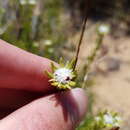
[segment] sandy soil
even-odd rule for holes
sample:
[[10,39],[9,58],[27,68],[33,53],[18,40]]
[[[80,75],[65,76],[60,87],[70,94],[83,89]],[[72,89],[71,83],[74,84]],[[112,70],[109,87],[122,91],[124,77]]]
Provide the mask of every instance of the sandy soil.
[[[95,94],[95,104],[94,111],[96,111],[100,109],[107,109],[116,111],[120,113],[123,118],[124,122],[124,126],[122,126],[122,130],[129,130],[130,128],[130,78],[130,39],[129,37],[119,36],[118,38],[114,38],[111,36],[106,36],[103,42],[104,48],[102,51],[105,49],[106,53],[105,57],[95,66],[94,65],[94,69],[92,69],[96,75],[94,79],[95,84],[92,88],[92,90]],[[86,59],[86,55],[87,55],[91,52],[91,48],[94,46],[94,42],[96,37],[95,32],[95,26],[90,26],[86,27],[88,28],[85,34],[84,41],[81,50],[79,66],[82,63],[84,63]]]

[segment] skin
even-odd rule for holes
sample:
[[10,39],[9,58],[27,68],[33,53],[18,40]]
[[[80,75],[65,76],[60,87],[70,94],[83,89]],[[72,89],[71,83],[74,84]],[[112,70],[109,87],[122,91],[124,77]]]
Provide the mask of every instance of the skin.
[[3,130],[61,130],[74,130],[75,128],[84,117],[87,109],[87,98],[85,92],[81,89],[77,88],[70,90],[62,92],[57,92],[57,90],[48,83],[48,78],[44,70],[51,71],[50,64],[51,60],[44,58],[38,56],[25,51],[18,48],[5,42],[5,41],[0,40],[0,119],[1,117],[0,124],[0,129]]

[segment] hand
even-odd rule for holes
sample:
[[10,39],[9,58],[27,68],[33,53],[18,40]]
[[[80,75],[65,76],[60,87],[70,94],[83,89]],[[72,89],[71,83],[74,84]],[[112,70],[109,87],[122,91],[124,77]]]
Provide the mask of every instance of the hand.
[[40,57],[27,52],[15,47],[1,40],[0,41],[0,114],[1,118],[0,123],[0,130],[73,130],[77,126],[84,116],[86,112],[86,102],[87,104],[86,96],[83,90],[78,88],[63,92],[56,92],[55,88],[51,86],[48,82],[48,78],[44,71],[46,70],[50,71],[50,60],[45,58]]

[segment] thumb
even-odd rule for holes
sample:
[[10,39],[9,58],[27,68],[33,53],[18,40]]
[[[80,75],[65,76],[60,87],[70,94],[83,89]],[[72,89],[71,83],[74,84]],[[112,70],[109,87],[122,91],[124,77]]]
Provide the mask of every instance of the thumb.
[[81,89],[77,88],[70,91],[62,92],[55,94],[36,100],[13,113],[4,119],[0,121],[0,129],[3,130],[45,130],[73,130],[82,119],[84,116],[86,112],[86,107],[87,102],[85,92]]

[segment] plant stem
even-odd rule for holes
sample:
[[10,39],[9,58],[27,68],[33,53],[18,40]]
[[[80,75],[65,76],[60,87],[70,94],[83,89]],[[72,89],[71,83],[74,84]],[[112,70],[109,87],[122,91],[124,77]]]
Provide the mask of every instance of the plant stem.
[[86,17],[83,23],[82,31],[81,34],[80,39],[78,44],[78,48],[77,48],[75,61],[74,68],[75,70],[76,67],[79,55],[80,49],[82,42],[85,30],[87,19],[89,17]]
[[87,80],[87,78],[91,65],[93,62],[96,56],[97,52],[100,48],[101,47],[104,35],[98,34],[98,37],[96,42],[96,46],[93,51],[91,55],[87,58],[87,65],[86,63],[83,69],[84,74],[82,75],[84,76],[82,88],[85,88]]
[[77,49],[75,58],[75,62],[73,66],[73,70],[75,70],[77,63],[79,55],[80,49],[82,42],[85,30],[86,24],[88,19],[90,7],[90,0],[88,0],[86,4],[87,5],[86,9],[86,13],[85,17],[83,21],[82,29],[79,41]]

